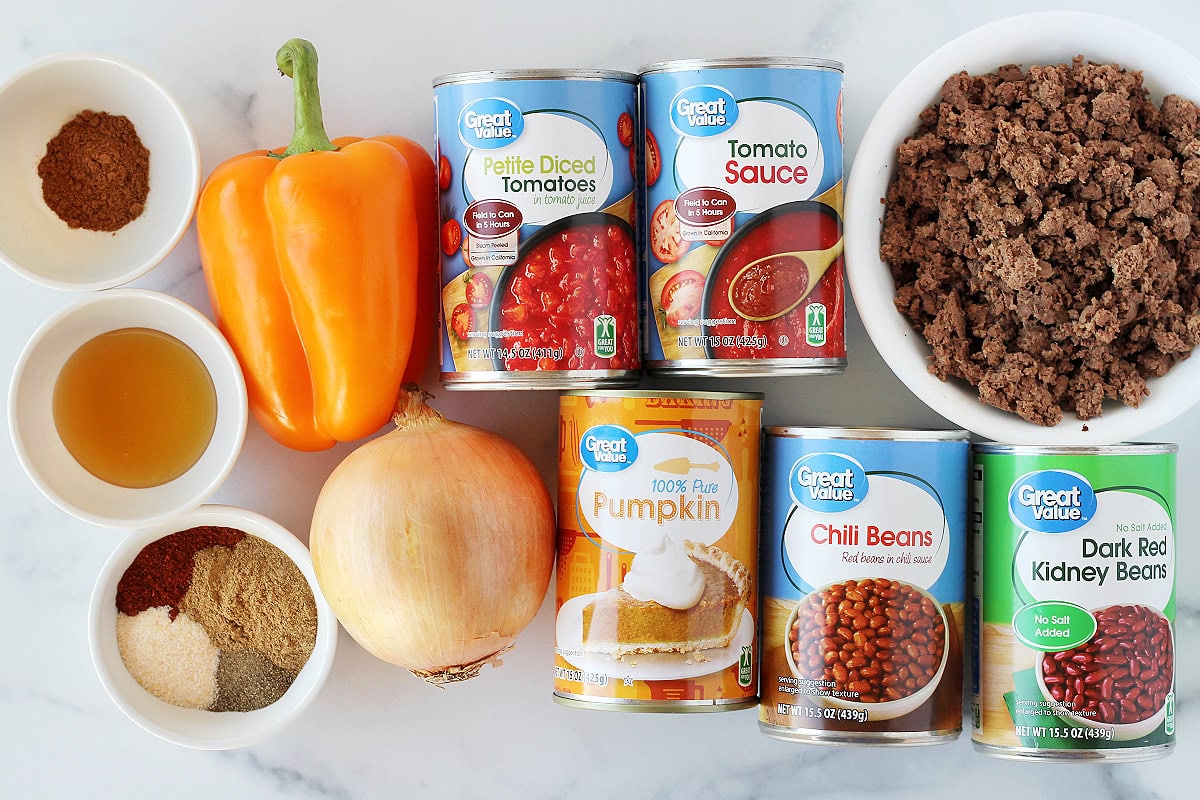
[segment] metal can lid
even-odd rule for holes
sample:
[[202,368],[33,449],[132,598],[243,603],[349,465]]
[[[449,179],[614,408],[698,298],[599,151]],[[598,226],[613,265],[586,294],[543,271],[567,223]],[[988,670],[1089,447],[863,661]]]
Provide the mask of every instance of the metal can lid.
[[1069,456],[1102,456],[1176,454],[1179,450],[1179,444],[1152,442],[1129,442],[1112,445],[1014,445],[995,443],[980,443],[973,446],[974,453],[983,454],[1020,455],[1031,456],[1056,455]]
[[659,399],[734,400],[764,400],[765,394],[760,392],[724,392],[702,391],[664,390],[577,389],[562,392],[560,396],[603,397],[637,399]]
[[597,69],[504,69],[500,70],[483,70],[444,74],[434,78],[432,84],[434,88],[444,85],[487,82],[533,80],[581,80],[614,81],[637,84],[639,78],[637,74],[621,71]]
[[788,438],[818,438],[860,440],[938,441],[967,441],[968,433],[964,430],[908,429],[877,427],[818,427],[796,426],[769,426],[765,428],[767,435]]
[[840,72],[844,72],[844,64],[839,61],[827,59],[799,57],[728,57],[726,58],[701,58],[674,60],[651,63],[640,68],[639,75],[644,76],[648,74],[656,73],[710,69],[767,68],[797,68],[822,69]]

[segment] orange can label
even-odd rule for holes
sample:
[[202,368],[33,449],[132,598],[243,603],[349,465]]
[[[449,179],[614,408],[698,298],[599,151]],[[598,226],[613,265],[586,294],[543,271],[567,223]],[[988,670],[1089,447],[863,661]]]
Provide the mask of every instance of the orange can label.
[[565,703],[634,710],[707,710],[751,706],[758,696],[757,583],[758,481],[762,396],[744,393],[581,391],[564,393],[560,402],[560,424],[555,696]]

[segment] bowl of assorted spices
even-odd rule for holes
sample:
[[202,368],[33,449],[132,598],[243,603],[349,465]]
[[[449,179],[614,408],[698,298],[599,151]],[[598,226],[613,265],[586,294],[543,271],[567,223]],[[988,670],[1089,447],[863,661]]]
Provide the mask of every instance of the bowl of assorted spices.
[[337,637],[337,620],[319,590],[307,547],[282,526],[256,513],[230,506],[205,505],[168,523],[130,534],[103,566],[91,597],[89,639],[92,658],[104,689],[124,714],[153,735],[182,746],[214,750],[248,746],[274,734],[295,719],[315,697],[332,667]]
[[74,52],[40,58],[0,83],[0,173],[0,261],[28,279],[55,289],[82,291],[110,288],[137,278],[159,263],[183,237],[192,218],[202,178],[198,145],[190,123],[172,96],[140,67],[104,53]]

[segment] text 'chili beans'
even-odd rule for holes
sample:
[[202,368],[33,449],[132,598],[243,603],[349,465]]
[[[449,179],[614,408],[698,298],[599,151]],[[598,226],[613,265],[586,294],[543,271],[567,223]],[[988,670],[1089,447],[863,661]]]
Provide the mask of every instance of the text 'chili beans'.
[[788,740],[903,744],[952,740],[961,731],[961,669],[965,590],[967,443],[964,431],[912,431],[877,429],[768,428],[764,449],[761,569],[763,579],[764,653],[760,725],[766,734]]

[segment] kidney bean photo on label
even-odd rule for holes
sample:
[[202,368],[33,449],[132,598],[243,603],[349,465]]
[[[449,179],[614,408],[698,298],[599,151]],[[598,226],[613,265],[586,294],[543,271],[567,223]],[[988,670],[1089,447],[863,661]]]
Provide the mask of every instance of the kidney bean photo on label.
[[1149,607],[1138,605],[1114,605],[1093,612],[1097,625],[1096,632],[1088,642],[1078,647],[1056,652],[1045,652],[1041,659],[1042,682],[1053,699],[1068,706],[1073,713],[1082,717],[1111,724],[1129,724],[1148,719],[1163,707],[1173,686],[1174,664],[1172,636],[1169,621]]

